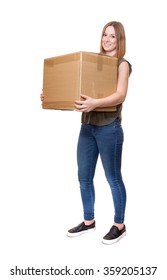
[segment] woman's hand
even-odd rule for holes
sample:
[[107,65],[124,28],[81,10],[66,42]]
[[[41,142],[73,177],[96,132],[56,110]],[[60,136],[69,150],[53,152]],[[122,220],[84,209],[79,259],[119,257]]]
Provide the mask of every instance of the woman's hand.
[[44,97],[44,95],[43,90],[41,94],[40,93],[40,98],[43,103]]
[[81,95],[82,100],[76,100],[75,103],[75,110],[79,112],[89,112],[95,109],[98,105],[97,102],[98,104],[98,99],[95,99],[85,95]]

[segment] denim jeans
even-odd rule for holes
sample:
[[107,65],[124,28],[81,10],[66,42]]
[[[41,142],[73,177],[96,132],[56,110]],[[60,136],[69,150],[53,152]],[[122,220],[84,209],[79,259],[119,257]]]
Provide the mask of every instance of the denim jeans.
[[93,182],[97,160],[99,155],[101,159],[105,174],[107,180],[111,189],[115,212],[114,218],[114,222],[119,223],[124,223],[124,217],[126,201],[126,192],[121,173],[121,159],[122,155],[123,135],[123,131],[121,125],[120,120],[117,119],[110,124],[103,126],[97,126],[89,124],[82,124],[79,136],[77,150],[78,173],[78,177],[80,184],[80,188],[85,220],[90,220],[94,219],[94,211],[95,195],[94,182]]

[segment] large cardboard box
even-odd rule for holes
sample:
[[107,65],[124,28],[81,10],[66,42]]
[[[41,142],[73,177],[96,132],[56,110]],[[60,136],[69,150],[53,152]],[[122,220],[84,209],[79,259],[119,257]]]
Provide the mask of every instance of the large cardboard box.
[[[44,97],[43,103],[42,105],[43,109],[51,109],[70,110],[74,110],[74,100],[80,100],[80,95],[81,93],[94,98],[100,98],[105,97],[115,92],[117,85],[117,58],[111,57],[105,55],[87,52],[77,52],[73,53],[45,59],[44,60],[43,87]],[[113,106],[115,107],[99,108],[94,109],[97,111],[115,111],[117,107]]]

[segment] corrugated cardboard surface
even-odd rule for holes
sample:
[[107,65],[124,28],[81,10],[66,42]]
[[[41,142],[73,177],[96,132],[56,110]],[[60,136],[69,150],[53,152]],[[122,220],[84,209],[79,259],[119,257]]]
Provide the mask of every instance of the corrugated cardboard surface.
[[[100,98],[105,97],[115,92],[117,85],[117,58],[115,58],[99,54],[86,52],[75,52],[77,53],[68,54],[60,56],[44,59],[43,89],[44,95],[44,100],[42,105],[43,109],[51,109],[70,110],[74,110],[74,100],[80,100],[80,93],[84,94],[94,98]],[[96,108],[95,111],[115,111],[117,107],[109,107],[107,108]]]

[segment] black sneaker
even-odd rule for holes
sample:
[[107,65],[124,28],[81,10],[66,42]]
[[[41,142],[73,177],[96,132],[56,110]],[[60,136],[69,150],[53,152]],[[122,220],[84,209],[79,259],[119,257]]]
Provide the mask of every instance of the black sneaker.
[[103,237],[102,242],[105,244],[112,244],[118,241],[123,237],[126,235],[126,228],[124,224],[124,227],[120,230],[114,225],[113,225],[108,233]]
[[80,235],[84,233],[91,232],[95,230],[95,221],[90,225],[85,225],[85,223],[83,222],[81,223],[77,226],[69,230],[68,231],[67,236],[70,237],[75,237]]

